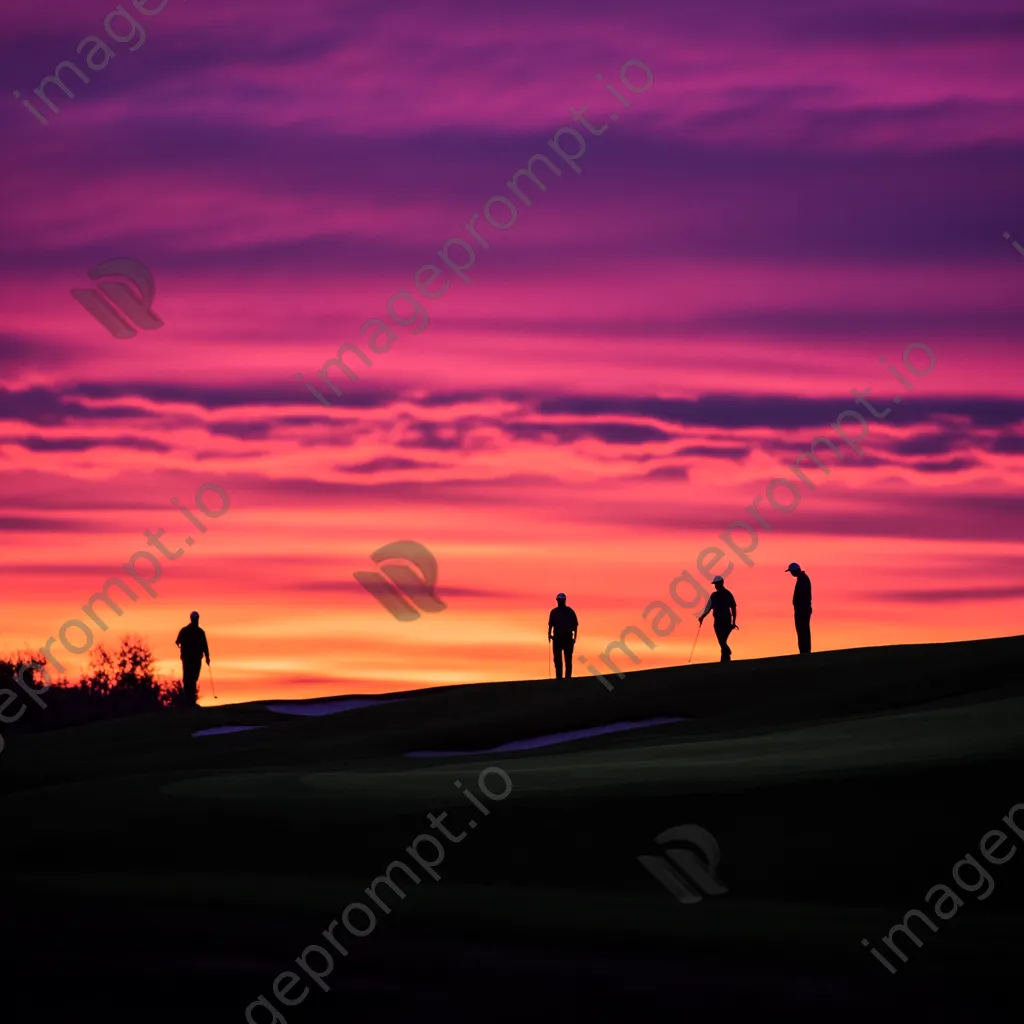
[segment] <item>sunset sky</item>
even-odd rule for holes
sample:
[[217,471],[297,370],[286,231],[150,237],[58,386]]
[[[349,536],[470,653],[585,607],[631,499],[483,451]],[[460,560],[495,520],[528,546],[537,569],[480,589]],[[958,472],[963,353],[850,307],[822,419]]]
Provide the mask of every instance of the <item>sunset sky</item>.
[[[739,603],[734,658],[796,653],[788,562],[802,563],[814,584],[814,649],[993,637],[1024,632],[1024,382],[1024,259],[1002,233],[1024,241],[1024,13],[1019,0],[816,0],[684,2],[348,3],[338,0],[171,0],[128,11],[147,33],[141,46],[107,0],[6,0],[0,15],[0,260],[0,462],[2,562],[0,653],[39,649],[160,528],[169,547],[196,540],[163,574],[96,642],[146,636],[164,673],[178,670],[174,637],[195,607],[208,633],[221,703],[546,676],[546,617],[561,589],[581,620],[577,652],[594,661],[697,557],[809,445],[865,387],[883,403],[906,396],[791,513],[761,505],[770,529],[726,581]],[[399,623],[353,579],[378,547],[409,538],[435,554],[445,611]],[[159,329],[115,339],[71,295],[95,265],[118,256],[138,260],[153,273]],[[426,329],[401,325],[388,352],[374,354],[358,332],[400,290],[415,294],[430,316]],[[416,293],[415,276],[456,235],[475,245],[475,265],[433,300]],[[343,343],[361,344],[373,366],[348,358],[360,378],[326,408],[303,387]],[[646,668],[686,662],[697,623],[681,609],[682,624],[652,651],[632,643]],[[177,510],[209,482],[230,495],[230,509],[199,534]],[[915,341],[933,349],[936,367],[907,393],[888,372]],[[546,193],[523,181],[528,207],[505,184],[534,153],[545,153],[563,173],[538,168]],[[562,126],[578,129],[587,143],[576,174],[547,144]],[[33,92],[66,59],[88,74],[61,73],[75,99],[51,86],[55,114]],[[517,221],[502,231],[481,217],[493,195],[514,201]],[[618,73],[629,60],[651,68],[650,88],[630,93]],[[718,660],[712,632],[705,627],[693,661]],[[116,56],[103,63],[89,37],[102,36]],[[73,679],[86,662],[55,648]],[[599,136],[572,120],[583,106]],[[487,249],[464,227],[474,213]]]

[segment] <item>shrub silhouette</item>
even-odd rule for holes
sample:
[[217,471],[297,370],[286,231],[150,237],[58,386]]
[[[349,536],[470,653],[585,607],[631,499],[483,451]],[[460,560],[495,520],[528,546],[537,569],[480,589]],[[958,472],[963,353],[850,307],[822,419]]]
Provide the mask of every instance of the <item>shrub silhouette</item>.
[[[75,684],[63,677],[55,680],[49,689],[40,695],[46,706],[42,709],[29,697],[24,698],[27,709],[16,722],[4,727],[12,733],[42,731],[104,719],[181,707],[183,694],[180,680],[160,680],[154,670],[154,656],[148,643],[141,637],[127,636],[116,650],[109,650],[101,645],[94,650],[87,672]],[[17,654],[0,660],[0,687],[22,694],[16,683],[18,672],[33,662],[39,665],[38,655]],[[44,684],[37,671],[27,669],[24,675],[25,682],[37,688]],[[7,708],[8,713],[16,713],[15,705]]]

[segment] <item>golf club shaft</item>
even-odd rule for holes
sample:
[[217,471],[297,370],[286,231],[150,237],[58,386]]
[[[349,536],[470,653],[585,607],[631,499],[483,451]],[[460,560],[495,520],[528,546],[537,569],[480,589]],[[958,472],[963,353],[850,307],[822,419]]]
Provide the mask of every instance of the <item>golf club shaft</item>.
[[691,654],[688,660],[688,664],[692,661],[693,653],[694,653],[696,644],[702,624],[701,620],[698,625],[698,629],[695,638],[693,646],[691,649]]

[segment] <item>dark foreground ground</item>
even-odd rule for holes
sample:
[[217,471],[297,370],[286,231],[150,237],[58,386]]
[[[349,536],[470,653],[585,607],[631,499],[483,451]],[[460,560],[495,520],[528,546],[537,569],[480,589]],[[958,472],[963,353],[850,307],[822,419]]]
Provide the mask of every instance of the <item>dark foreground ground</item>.
[[[462,687],[407,694],[405,702],[312,720],[274,715],[255,703],[124,720],[12,739],[0,760],[0,812],[3,828],[4,1020],[26,1021],[240,1022],[260,994],[278,1009],[254,1008],[254,1024],[437,1021],[453,1022],[669,1019],[863,1021],[871,1019],[978,1021],[1000,1012],[1019,1018],[1024,927],[1024,852],[997,866],[978,853],[985,833],[1001,828],[1018,848],[1024,841],[1000,820],[1024,798],[1024,637],[930,646],[878,648],[633,673],[610,694],[593,678]],[[658,852],[656,834],[687,823],[709,830],[721,846],[720,877],[728,892],[680,904],[636,860]],[[692,720],[537,751],[412,760],[406,751],[480,749],[534,736],[607,723],[670,716]],[[287,1008],[272,984],[310,944],[355,900],[377,912],[373,933],[358,939],[337,925],[333,974],[314,951],[306,958],[329,992],[306,978],[284,994],[303,1003]],[[905,963],[880,941],[913,907],[929,913],[939,930],[910,920],[922,946],[896,933]],[[387,914],[364,891],[398,858],[419,873],[419,884],[394,871],[405,896],[379,886]],[[936,918],[924,894],[944,883],[964,901],[949,921]],[[434,881],[406,850],[421,832],[441,838],[443,862],[429,844],[417,847],[425,859],[438,859]],[[507,773],[512,788],[502,800],[485,797],[479,777],[491,765]],[[226,724],[265,724],[263,731],[192,739],[192,730]],[[860,943],[865,936],[899,970],[892,976]],[[992,878],[991,890],[968,865],[952,870],[969,853]],[[446,811],[450,843],[426,819]],[[499,772],[489,772],[483,788],[505,793]],[[353,910],[351,925],[366,930],[368,917]],[[490,813],[479,812],[463,791],[470,790]]]

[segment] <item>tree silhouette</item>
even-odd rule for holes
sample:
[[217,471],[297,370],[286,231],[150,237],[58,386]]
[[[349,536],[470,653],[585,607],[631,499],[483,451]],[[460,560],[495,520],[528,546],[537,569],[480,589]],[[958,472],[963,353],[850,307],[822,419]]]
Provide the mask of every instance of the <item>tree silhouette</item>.
[[[9,729],[14,732],[42,731],[102,719],[182,707],[184,703],[181,681],[161,680],[154,673],[154,654],[144,638],[128,635],[115,651],[98,646],[93,653],[87,672],[74,684],[63,677],[54,681],[42,697],[46,705],[43,709],[26,700],[26,710]],[[20,693],[16,686],[12,686],[20,669],[31,664],[32,656],[19,654],[0,660],[0,686]],[[34,670],[28,669],[24,674],[26,684],[41,689],[42,681]]]
[[153,668],[154,656],[143,638],[130,636],[123,639],[119,648],[112,652],[100,645],[95,651],[88,676],[83,677],[79,685],[94,699],[106,700],[113,715],[139,713],[156,710],[165,705],[161,683],[156,679]]

